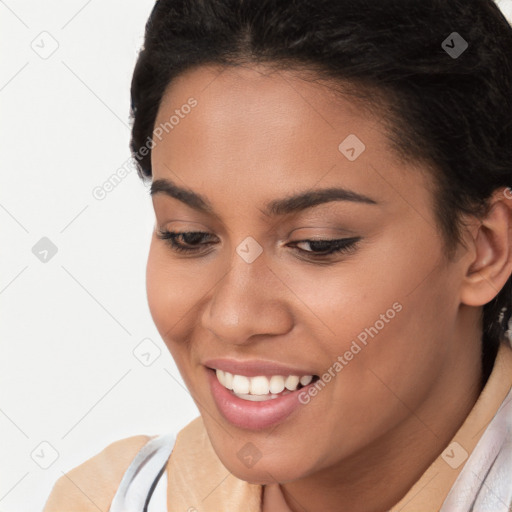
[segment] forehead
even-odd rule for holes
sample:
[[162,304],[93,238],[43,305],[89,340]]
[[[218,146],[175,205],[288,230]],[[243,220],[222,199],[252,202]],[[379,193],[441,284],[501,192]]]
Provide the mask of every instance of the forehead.
[[[355,104],[355,96],[347,100],[326,83],[310,73],[290,70],[275,70],[260,65],[256,66],[218,67],[200,67],[187,72],[173,81],[164,94],[156,120],[155,126],[165,123],[171,113],[181,108],[191,96],[197,99],[198,104],[191,116],[194,120],[194,129],[217,136],[216,143],[230,136],[233,143],[244,140],[254,147],[259,143],[272,146],[295,144],[297,150],[301,140],[313,145],[321,139],[326,146],[332,140],[334,144],[344,133],[373,132],[365,137],[372,136],[372,146],[386,144],[386,139],[381,134],[383,127],[374,128],[379,122],[379,115],[372,115],[370,109],[364,108],[362,102]],[[275,140],[275,136],[293,132],[293,138]],[[180,129],[173,129],[173,135],[179,135]]]
[[[400,162],[390,148],[381,119],[359,103],[339,94],[325,84],[305,79],[296,71],[273,71],[261,66],[246,67],[202,67],[186,72],[171,83],[162,100],[154,127],[167,126],[172,115],[179,121],[163,132],[152,151],[153,179],[168,177],[198,191],[216,191],[220,200],[234,202],[242,193],[246,201],[252,198],[256,201],[283,196],[291,191],[318,186],[342,186],[370,195],[375,194],[384,201],[404,201],[404,195],[419,204],[426,202],[426,182],[420,166],[416,169]],[[347,158],[347,146],[355,147],[356,159]],[[197,103],[193,109],[183,108],[192,99]]]

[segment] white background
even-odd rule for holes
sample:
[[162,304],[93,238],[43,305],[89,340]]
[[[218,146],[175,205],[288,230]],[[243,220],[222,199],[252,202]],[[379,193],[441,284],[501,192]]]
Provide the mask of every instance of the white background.
[[[39,1],[0,0],[0,43],[2,62],[0,71],[1,145],[0,227],[3,241],[0,257],[0,512],[41,510],[56,478],[119,439],[138,434],[175,433],[199,414],[151,320],[145,290],[145,268],[153,217],[148,190],[133,171],[100,201],[91,192],[125,164],[129,156],[129,90],[131,75],[152,1],[93,0]],[[43,262],[44,246],[37,258],[31,249],[45,236],[57,247],[57,253]],[[135,357],[133,350],[146,338],[141,352],[149,352],[149,367]],[[512,21],[512,0],[498,2],[508,19]]]
[[[154,218],[147,188],[133,171],[101,201],[93,198],[92,189],[103,184],[129,158],[129,91],[131,76],[152,1],[8,1],[0,3],[2,63],[0,74],[1,129],[1,155],[0,221],[2,240],[0,275],[0,383],[0,512],[40,511],[56,478],[116,440],[133,435],[175,432],[199,415],[162,340],[152,322],[146,300],[145,265]],[[162,354],[149,366],[144,366],[131,352],[145,338],[150,338]],[[59,251],[44,264],[32,252],[32,248],[42,237],[48,237]],[[45,60],[32,49],[51,51],[54,37],[59,48]],[[38,466],[52,460],[52,449],[40,442],[47,441],[59,454],[48,470]]]

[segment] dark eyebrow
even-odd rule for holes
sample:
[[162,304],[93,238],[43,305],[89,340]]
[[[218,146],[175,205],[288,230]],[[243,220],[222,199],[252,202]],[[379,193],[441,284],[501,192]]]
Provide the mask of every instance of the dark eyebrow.
[[[269,216],[278,216],[296,212],[324,203],[332,201],[349,201],[370,204],[379,204],[375,200],[369,197],[344,188],[330,187],[332,188],[318,189],[297,194],[281,199],[273,200],[268,203],[262,213]],[[158,179],[152,182],[150,193],[152,196],[158,193],[163,193],[180,201],[186,204],[190,207],[203,213],[215,215],[214,209],[210,202],[203,196],[189,189],[181,187],[167,179]]]

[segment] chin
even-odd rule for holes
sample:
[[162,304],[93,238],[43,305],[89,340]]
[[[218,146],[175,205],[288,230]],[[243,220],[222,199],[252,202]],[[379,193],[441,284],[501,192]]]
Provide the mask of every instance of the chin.
[[263,457],[256,462],[251,467],[247,467],[236,457],[221,458],[221,461],[228,471],[236,477],[249,483],[261,485],[290,482],[301,478],[305,476],[305,472],[299,461],[299,460],[288,458],[278,454],[271,457]]

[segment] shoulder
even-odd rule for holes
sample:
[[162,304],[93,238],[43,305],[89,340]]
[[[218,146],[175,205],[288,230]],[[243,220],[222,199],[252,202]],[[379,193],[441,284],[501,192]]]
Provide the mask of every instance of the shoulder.
[[177,462],[183,463],[188,462],[189,466],[192,461],[201,462],[208,458],[216,460],[217,458],[212,446],[204,425],[202,417],[198,416],[182,428],[177,434],[174,448],[170,457],[171,464],[175,466]]
[[[242,510],[246,512],[259,512],[261,508],[262,485],[258,484],[253,484],[238,478],[227,470],[215,451],[211,442],[202,417],[198,416],[178,432],[174,448],[170,456],[167,468],[168,486],[168,501],[173,504],[173,510],[191,510],[191,503],[200,503],[204,510]],[[212,486],[212,482],[222,482],[222,485]]]
[[131,462],[142,447],[155,436],[135,435],[111,443],[98,453],[81,464],[62,475],[55,483],[44,507],[43,512],[63,512],[71,510],[75,512],[85,512],[103,510],[108,510],[123,476]]
[[209,441],[203,421],[202,416],[198,416],[191,421],[186,425],[178,432],[176,444],[178,443],[178,439],[182,443],[190,443],[194,448],[198,450],[203,450],[201,444]]

